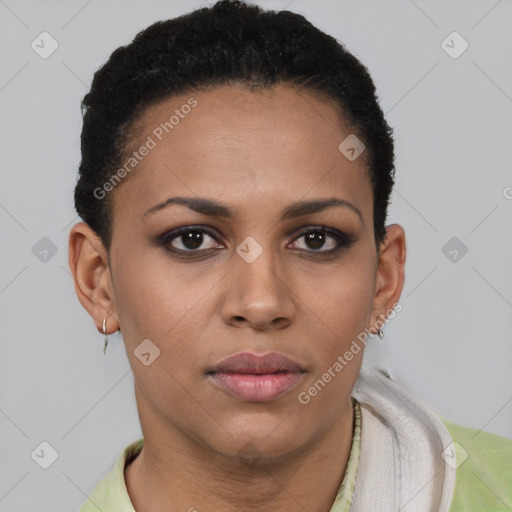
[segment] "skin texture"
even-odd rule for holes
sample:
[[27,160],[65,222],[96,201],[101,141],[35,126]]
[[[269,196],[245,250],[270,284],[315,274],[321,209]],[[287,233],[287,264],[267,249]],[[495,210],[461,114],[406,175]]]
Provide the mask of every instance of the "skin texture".
[[[352,439],[353,414],[350,397],[362,361],[363,349],[306,405],[299,402],[298,393],[306,391],[345,353],[358,335],[388,313],[399,299],[404,279],[405,235],[401,225],[387,225],[387,236],[377,252],[374,239],[372,191],[364,156],[350,162],[337,147],[351,132],[337,108],[326,99],[286,86],[255,92],[233,85],[167,99],[146,110],[139,126],[139,147],[156,128],[193,96],[198,104],[143,158],[132,175],[114,190],[113,240],[109,255],[95,233],[84,223],[75,224],[70,233],[69,260],[79,300],[93,318],[100,333],[105,316],[109,334],[120,328],[135,379],[135,392],[145,445],[140,455],[125,470],[128,491],[137,512],[199,510],[217,511],[284,510],[330,511],[344,473]],[[225,357],[241,351],[259,353],[278,351],[300,363],[307,370],[295,388],[270,402],[247,402],[231,397],[212,384],[205,371]],[[198,213],[178,203],[142,217],[149,208],[174,196],[207,198],[221,202],[235,211],[232,219]],[[192,255],[176,256],[167,250],[172,247],[192,252],[179,236],[162,248],[157,242],[159,236],[174,229],[193,225],[210,226],[217,237],[205,234]],[[295,218],[281,219],[283,210],[296,202],[335,197],[350,202],[360,213],[347,206],[333,206]],[[335,237],[308,242],[300,229],[324,226],[351,236],[354,243],[328,256],[320,253],[337,246]],[[133,353],[144,339],[149,339],[161,350],[160,356],[146,367]],[[236,248],[250,235],[263,251],[251,264],[238,254]]]

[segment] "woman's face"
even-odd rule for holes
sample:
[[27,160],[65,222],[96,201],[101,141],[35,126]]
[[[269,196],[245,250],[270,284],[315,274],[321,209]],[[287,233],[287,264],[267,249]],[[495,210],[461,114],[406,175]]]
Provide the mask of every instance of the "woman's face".
[[[365,165],[365,152],[353,160],[352,152],[342,153],[338,147],[352,132],[333,105],[310,94],[282,86],[256,93],[236,86],[223,86],[210,91],[171,97],[146,111],[138,128],[140,135],[132,150],[138,151],[130,178],[108,193],[113,194],[113,239],[110,252],[111,330],[120,326],[135,379],[137,400],[144,436],[184,435],[220,454],[236,458],[249,443],[258,447],[259,457],[276,458],[308,446],[325,433],[348,407],[351,392],[359,371],[363,352],[353,350],[350,362],[342,357],[383,309],[375,306],[379,279],[378,262],[374,238],[372,190]],[[228,356],[242,352],[258,355],[276,351],[297,362],[301,371],[278,375],[212,376],[211,369]],[[328,371],[332,377],[316,393],[307,391]],[[178,197],[195,201],[190,206],[171,200]],[[332,370],[341,356],[344,368]],[[235,390],[222,387],[222,382],[232,383]]]

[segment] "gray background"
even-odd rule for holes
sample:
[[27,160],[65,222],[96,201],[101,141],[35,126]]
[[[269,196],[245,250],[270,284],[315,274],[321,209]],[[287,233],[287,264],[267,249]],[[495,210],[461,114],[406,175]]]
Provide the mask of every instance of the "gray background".
[[[402,311],[385,328],[385,341],[373,340],[368,350],[369,364],[378,363],[435,411],[455,422],[512,438],[512,187],[512,73],[512,1],[336,1],[272,0],[259,2],[263,7],[297,11],[342,42],[370,69],[389,123],[396,129],[397,181],[388,221],[403,224],[409,243]],[[133,378],[119,333],[111,336],[107,356],[102,356],[103,339],[76,297],[67,261],[67,243],[70,226],[78,220],[72,203],[78,162],[81,121],[79,102],[88,89],[93,73],[117,46],[129,43],[137,32],[157,20],[169,18],[207,4],[203,1],[0,1],[0,108],[1,172],[0,207],[2,261],[0,279],[1,336],[0,417],[2,463],[0,467],[0,511],[64,512],[78,509],[85,497],[111,468],[124,446],[141,436],[133,393]],[[60,46],[45,60],[30,47],[43,30],[49,32]],[[45,471],[30,456],[44,440],[58,452],[58,459]],[[448,55],[440,43],[455,30],[470,44],[457,59]],[[40,261],[48,240],[54,244],[56,253]],[[454,247],[443,248],[452,237],[458,237]],[[456,52],[461,41],[448,42]],[[448,253],[456,247],[457,262]],[[461,257],[461,243],[469,250]]]

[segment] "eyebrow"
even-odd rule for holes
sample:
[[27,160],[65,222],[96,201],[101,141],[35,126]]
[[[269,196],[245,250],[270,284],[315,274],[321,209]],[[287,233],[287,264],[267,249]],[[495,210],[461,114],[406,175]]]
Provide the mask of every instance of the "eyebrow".
[[[203,198],[177,197],[172,197],[151,207],[142,215],[142,219],[147,216],[155,213],[173,204],[180,204],[186,206],[190,209],[199,213],[210,216],[218,216],[230,219],[237,217],[233,210],[224,204],[214,200]],[[333,198],[304,201],[294,203],[284,209],[282,215],[281,220],[299,217],[304,215],[317,213],[331,207],[337,206],[349,208],[356,213],[363,223],[363,219],[360,210],[353,204],[345,200],[333,197]]]

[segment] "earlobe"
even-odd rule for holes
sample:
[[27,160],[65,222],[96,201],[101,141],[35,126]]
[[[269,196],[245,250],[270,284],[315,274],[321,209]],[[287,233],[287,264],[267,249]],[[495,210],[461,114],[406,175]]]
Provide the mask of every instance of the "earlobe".
[[375,295],[371,319],[370,328],[375,334],[380,327],[381,328],[390,313],[398,302],[403,288],[406,254],[406,249],[405,232],[401,225],[395,224],[387,226],[386,231],[387,235],[380,248],[377,272]]
[[89,313],[94,320],[98,331],[102,333],[103,320],[107,318],[108,331],[113,332],[119,328],[113,293],[107,252],[99,236],[84,222],[80,222],[72,227],[69,237],[68,254],[68,260],[74,283],[76,293],[81,304]]

